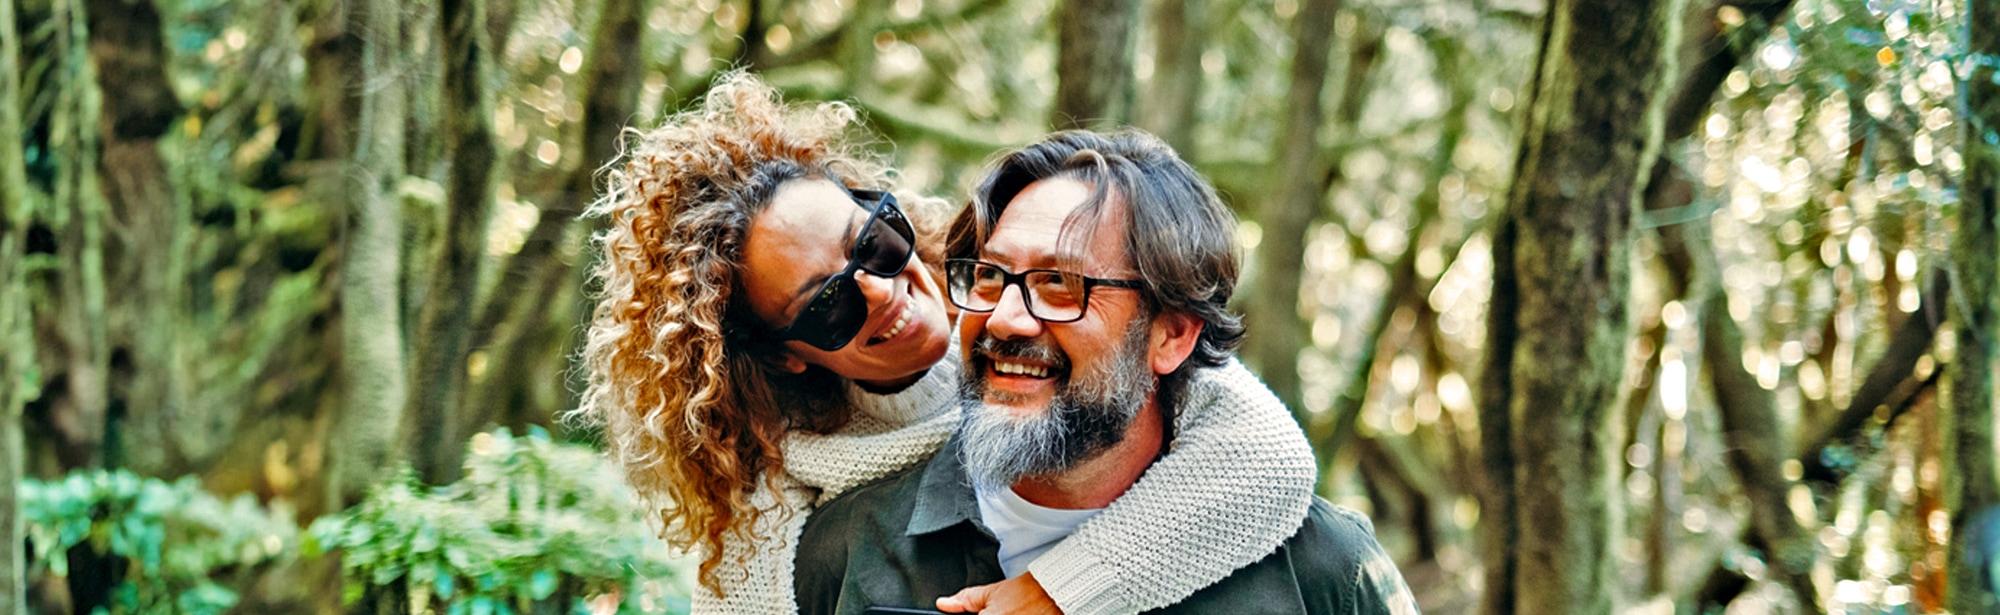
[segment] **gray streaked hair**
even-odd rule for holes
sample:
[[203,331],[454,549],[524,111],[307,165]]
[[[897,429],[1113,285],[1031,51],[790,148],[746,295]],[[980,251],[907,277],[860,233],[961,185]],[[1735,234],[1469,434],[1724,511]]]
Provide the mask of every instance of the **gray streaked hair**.
[[1110,132],[1062,131],[1001,157],[975,190],[970,203],[952,223],[946,251],[949,258],[977,258],[1007,205],[1030,184],[1049,178],[1071,178],[1092,186],[1092,194],[1063,224],[1058,258],[1065,269],[1073,269],[1111,197],[1126,203],[1124,248],[1147,287],[1140,292],[1160,313],[1179,312],[1198,317],[1204,325],[1193,354],[1161,383],[1162,407],[1177,412],[1173,400],[1192,368],[1222,366],[1245,339],[1240,317],[1226,310],[1239,274],[1239,258],[1234,241],[1235,217],[1221,202],[1211,185],[1159,138],[1134,128]]

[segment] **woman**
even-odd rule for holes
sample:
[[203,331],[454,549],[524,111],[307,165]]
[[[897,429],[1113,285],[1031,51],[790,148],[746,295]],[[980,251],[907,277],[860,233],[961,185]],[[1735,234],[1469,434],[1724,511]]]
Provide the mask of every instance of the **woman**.
[[[934,200],[892,197],[894,172],[850,135],[856,116],[846,105],[787,106],[755,77],[736,72],[720,78],[701,106],[640,134],[610,174],[610,191],[590,212],[610,218],[610,228],[596,237],[604,257],[593,273],[601,288],[583,356],[590,378],[579,413],[603,424],[610,448],[666,540],[701,556],[694,612],[793,614],[792,549],[810,508],[840,493],[928,458],[954,431],[959,363],[937,264],[944,205]],[[1076,531],[1078,537],[1156,525],[1162,519],[1194,519],[1201,534],[1179,542],[1182,552],[1132,552],[1137,547],[1086,539],[1064,541],[1018,578],[972,591],[989,612],[1015,612],[1014,605],[1059,606],[1068,613],[1130,613],[1171,604],[1268,553],[1297,527],[1310,500],[1314,467],[1309,449],[1285,408],[1238,364],[1197,375],[1178,433],[1174,447],[1132,491],[1173,487],[1241,494],[1230,510],[1174,510],[1115,504]]]

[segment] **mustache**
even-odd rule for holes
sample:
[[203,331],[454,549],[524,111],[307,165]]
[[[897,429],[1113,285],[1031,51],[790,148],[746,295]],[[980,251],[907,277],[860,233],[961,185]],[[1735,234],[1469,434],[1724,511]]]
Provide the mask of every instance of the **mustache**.
[[1045,364],[1053,371],[1069,371],[1070,362],[1065,353],[1055,347],[1054,342],[1045,336],[1000,340],[983,331],[974,342],[972,350],[969,355],[980,361],[992,362],[1009,359]]

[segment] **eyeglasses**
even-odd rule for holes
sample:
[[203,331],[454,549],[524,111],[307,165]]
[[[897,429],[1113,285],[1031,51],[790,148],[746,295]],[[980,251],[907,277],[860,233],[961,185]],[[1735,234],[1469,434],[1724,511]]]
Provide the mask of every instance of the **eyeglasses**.
[[897,206],[894,196],[886,192],[854,190],[857,204],[867,208],[867,201],[875,202],[872,213],[857,234],[850,249],[849,262],[842,271],[828,278],[813,297],[788,326],[775,333],[782,340],[796,340],[829,352],[843,348],[857,335],[866,322],[868,314],[867,301],[854,277],[857,269],[884,278],[899,275],[911,260],[914,232],[908,220]]
[[1087,309],[1090,289],[1100,286],[1133,289],[1146,288],[1145,282],[1138,280],[1096,278],[1073,273],[1042,269],[1013,273],[998,265],[970,259],[951,259],[946,262],[946,276],[951,301],[962,310],[978,313],[992,312],[998,305],[1008,286],[1019,286],[1030,315],[1044,322],[1061,323],[1076,321],[1082,317]]

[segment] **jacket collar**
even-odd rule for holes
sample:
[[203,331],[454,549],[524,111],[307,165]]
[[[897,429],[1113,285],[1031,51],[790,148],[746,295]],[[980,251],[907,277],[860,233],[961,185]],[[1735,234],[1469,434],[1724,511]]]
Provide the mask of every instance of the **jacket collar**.
[[969,521],[982,532],[991,535],[981,519],[976,495],[960,455],[961,439],[955,435],[928,463],[919,482],[914,506],[905,536],[915,536],[937,532]]

